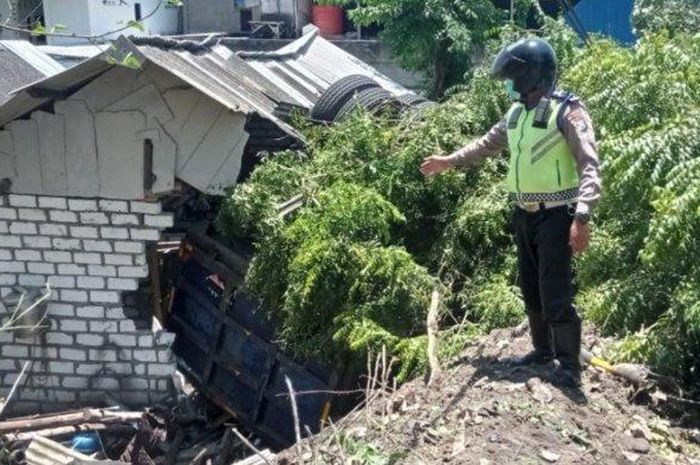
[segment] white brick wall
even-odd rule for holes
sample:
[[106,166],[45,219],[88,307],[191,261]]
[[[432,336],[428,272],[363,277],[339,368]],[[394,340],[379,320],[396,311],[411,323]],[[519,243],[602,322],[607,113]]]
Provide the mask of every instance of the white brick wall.
[[48,280],[54,290],[54,297],[48,306],[51,329],[43,338],[20,339],[9,333],[0,333],[0,374],[0,397],[6,396],[12,381],[25,361],[31,359],[43,362],[33,364],[32,374],[41,378],[41,383],[27,383],[13,404],[17,413],[29,413],[46,408],[57,409],[96,405],[107,390],[115,398],[136,406],[152,402],[167,395],[174,366],[170,350],[174,334],[140,329],[126,315],[134,315],[134,310],[122,308],[123,293],[139,290],[139,284],[148,274],[145,252],[147,242],[158,240],[162,229],[172,226],[172,216],[162,213],[159,204],[150,202],[21,195],[0,196],[0,292],[4,297],[15,284],[43,286]]

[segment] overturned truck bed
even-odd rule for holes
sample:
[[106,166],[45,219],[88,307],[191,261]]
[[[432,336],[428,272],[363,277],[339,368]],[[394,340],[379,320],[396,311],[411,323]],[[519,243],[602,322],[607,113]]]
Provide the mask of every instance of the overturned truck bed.
[[173,283],[167,320],[169,328],[177,334],[173,349],[179,364],[205,396],[230,413],[274,448],[287,447],[295,442],[294,423],[287,380],[291,381],[295,394],[301,430],[316,433],[328,418],[342,413],[357,400],[347,396],[333,398],[332,392],[357,387],[357,378],[344,362],[329,366],[311,361],[299,363],[286,356],[274,344],[275,324],[259,309],[258,304],[240,289],[248,262],[245,257],[211,238],[200,234],[189,234],[179,252],[166,266],[166,273]]

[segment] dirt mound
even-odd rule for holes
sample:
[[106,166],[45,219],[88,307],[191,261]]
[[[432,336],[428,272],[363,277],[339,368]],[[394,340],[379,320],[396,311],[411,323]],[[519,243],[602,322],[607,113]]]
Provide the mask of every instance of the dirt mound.
[[[568,464],[660,464],[664,463],[700,465],[697,430],[684,428],[658,416],[651,408],[629,402],[633,389],[623,381],[592,367],[584,371],[582,389],[560,388],[548,382],[553,366],[515,368],[502,361],[504,357],[529,351],[529,338],[523,328],[495,331],[466,348],[460,359],[443,368],[443,375],[429,386],[422,380],[413,381],[396,390],[375,390],[364,409],[352,413],[342,421],[315,438],[305,441],[301,449],[290,450],[279,456],[278,463],[361,464],[531,464],[547,463]],[[586,346],[590,348],[598,342],[590,333],[586,338]],[[383,370],[380,366],[373,382],[381,386]]]

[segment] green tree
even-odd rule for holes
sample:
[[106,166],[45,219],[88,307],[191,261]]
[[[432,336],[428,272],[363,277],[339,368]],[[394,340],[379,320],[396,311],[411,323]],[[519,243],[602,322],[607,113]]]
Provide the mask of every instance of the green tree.
[[[376,24],[383,26],[382,37],[403,66],[407,69],[424,73],[429,94],[432,98],[439,97],[450,86],[463,82],[465,75],[482,54],[485,42],[497,36],[500,26],[510,20],[509,12],[498,8],[489,0],[357,0],[356,7],[349,11],[350,18],[358,25],[365,26]],[[515,21],[524,25],[532,0],[517,0]],[[335,3],[349,3],[345,0],[335,0]]]

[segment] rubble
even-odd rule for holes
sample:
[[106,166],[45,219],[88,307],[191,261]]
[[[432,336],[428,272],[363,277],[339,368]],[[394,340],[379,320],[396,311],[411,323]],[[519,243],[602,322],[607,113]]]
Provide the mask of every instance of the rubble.
[[139,411],[123,411],[117,407],[109,408],[90,408],[53,414],[29,416],[10,419],[0,422],[0,465],[120,465],[124,464],[149,465],[230,465],[236,463],[248,464],[269,463],[274,455],[268,449],[260,450],[260,440],[240,432],[239,427],[230,415],[215,408],[195,391],[170,405],[155,406]]

